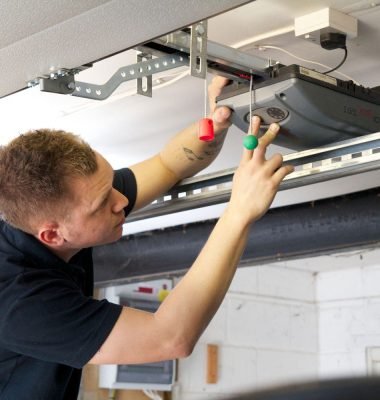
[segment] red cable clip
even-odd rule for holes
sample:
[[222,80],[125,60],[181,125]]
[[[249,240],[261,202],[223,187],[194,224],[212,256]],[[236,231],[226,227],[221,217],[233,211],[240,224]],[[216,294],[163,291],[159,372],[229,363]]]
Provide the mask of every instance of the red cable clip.
[[214,132],[213,120],[209,118],[204,118],[199,121],[199,129],[198,136],[199,140],[204,141],[210,141],[214,140],[215,135]]

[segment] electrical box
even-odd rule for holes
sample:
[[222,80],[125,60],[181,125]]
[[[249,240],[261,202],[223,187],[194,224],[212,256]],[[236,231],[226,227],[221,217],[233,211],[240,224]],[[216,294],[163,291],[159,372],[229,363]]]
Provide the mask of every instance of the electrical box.
[[[103,388],[116,389],[154,390],[165,391],[170,391],[175,380],[176,360],[170,360],[161,362],[129,365],[101,365],[99,371],[99,387]],[[155,312],[171,289],[173,285],[171,280],[166,279],[139,283],[116,286],[103,289],[102,296],[111,302],[138,309],[150,312]]]
[[318,11],[296,18],[294,22],[295,36],[298,36],[315,43],[320,44],[320,34],[327,32],[336,32],[346,34],[347,38],[350,39],[357,37],[358,27],[358,22],[356,18],[331,8],[325,8]]

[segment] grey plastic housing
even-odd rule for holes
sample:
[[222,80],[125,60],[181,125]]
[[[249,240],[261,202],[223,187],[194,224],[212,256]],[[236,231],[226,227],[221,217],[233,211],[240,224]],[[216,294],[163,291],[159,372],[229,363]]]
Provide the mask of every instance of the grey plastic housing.
[[[274,142],[278,145],[297,150],[302,150],[316,147],[380,131],[380,97],[378,92],[356,85],[351,82],[342,81],[299,66],[284,67],[285,72],[260,84],[254,86],[252,94],[252,114],[260,116],[262,120],[261,135],[271,122],[278,122],[282,129]],[[233,124],[240,128],[245,133],[249,130],[250,99],[249,84],[235,90],[227,88],[218,99],[218,105],[226,105],[233,110],[231,118]]]

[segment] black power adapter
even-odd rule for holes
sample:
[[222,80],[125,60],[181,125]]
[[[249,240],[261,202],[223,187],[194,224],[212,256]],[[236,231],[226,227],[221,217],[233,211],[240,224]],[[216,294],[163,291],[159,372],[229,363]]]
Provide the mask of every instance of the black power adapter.
[[332,50],[340,48],[345,49],[346,47],[346,34],[335,32],[321,32],[320,37],[320,43],[321,47],[327,50]]
[[346,34],[342,33],[325,31],[320,33],[320,43],[321,47],[327,50],[332,50],[340,48],[344,50],[344,56],[342,61],[334,68],[324,72],[324,74],[330,73],[336,70],[343,65],[346,60],[347,56],[346,38]]

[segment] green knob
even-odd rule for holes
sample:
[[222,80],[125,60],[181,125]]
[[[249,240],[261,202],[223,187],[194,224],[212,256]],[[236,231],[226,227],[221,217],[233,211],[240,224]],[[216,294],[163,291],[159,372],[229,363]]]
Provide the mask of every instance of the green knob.
[[258,140],[256,136],[250,134],[244,137],[243,142],[244,147],[249,150],[254,150],[258,145]]

